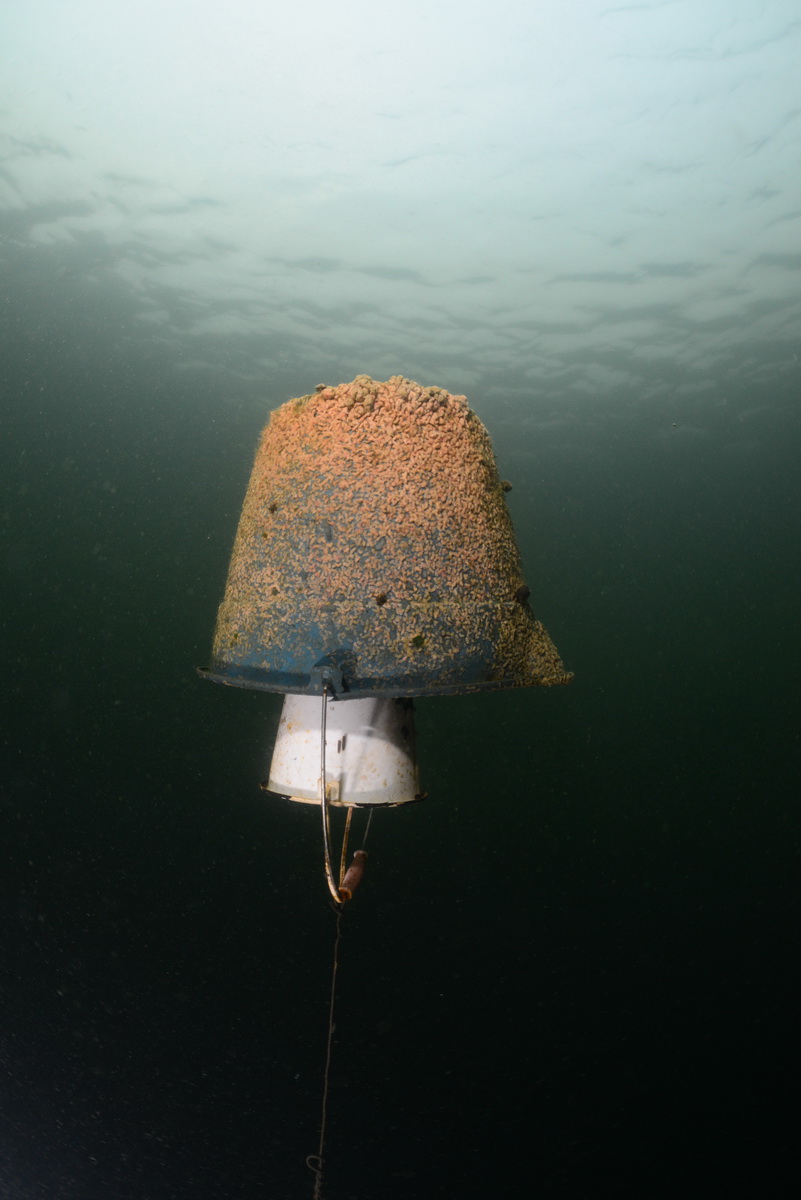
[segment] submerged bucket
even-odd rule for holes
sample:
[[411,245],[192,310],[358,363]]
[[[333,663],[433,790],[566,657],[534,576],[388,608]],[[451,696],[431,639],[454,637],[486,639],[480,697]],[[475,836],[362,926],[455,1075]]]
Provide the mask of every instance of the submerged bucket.
[[[342,701],[326,697],[325,776],[328,803],[338,806],[397,806],[420,798],[414,739],[414,720],[412,702],[407,699],[386,699],[374,697]],[[321,697],[289,694],[285,699],[265,790],[303,802],[319,804],[321,769]]]
[[260,441],[235,540],[224,598],[219,610],[207,678],[234,686],[320,696],[324,688],[346,697],[399,697],[566,683],[570,679],[543,625],[534,617],[489,436],[463,397],[397,377],[381,383],[361,374],[353,381],[292,400],[273,412]]

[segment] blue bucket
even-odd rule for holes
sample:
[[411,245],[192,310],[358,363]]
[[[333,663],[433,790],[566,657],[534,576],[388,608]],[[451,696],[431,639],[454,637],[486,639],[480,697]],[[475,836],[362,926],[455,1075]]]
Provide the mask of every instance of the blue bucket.
[[342,697],[415,696],[566,683],[571,679],[544,627],[534,617],[489,436],[463,397],[397,377],[381,383],[359,375],[355,381],[292,400],[273,412],[260,441],[233,548],[225,595],[218,614],[211,664],[200,674],[223,684],[269,691],[320,695],[325,687]]

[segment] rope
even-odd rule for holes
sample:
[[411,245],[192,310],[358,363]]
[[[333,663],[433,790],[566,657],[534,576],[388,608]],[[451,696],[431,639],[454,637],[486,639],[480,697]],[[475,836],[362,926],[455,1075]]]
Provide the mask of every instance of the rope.
[[331,1056],[334,1028],[334,1013],[336,993],[336,980],[338,965],[339,946],[341,938],[341,923],[343,908],[341,904],[336,911],[336,929],[333,954],[326,1048],[321,1108],[320,1133],[317,1152],[306,1157],[306,1164],[315,1176],[312,1196],[314,1200],[323,1200],[323,1169]]

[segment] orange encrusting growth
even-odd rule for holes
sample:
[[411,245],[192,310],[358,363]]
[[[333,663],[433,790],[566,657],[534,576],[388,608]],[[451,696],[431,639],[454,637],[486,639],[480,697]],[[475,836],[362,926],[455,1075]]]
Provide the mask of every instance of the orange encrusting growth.
[[315,657],[345,649],[357,686],[392,695],[562,683],[570,680],[549,637],[530,610],[511,523],[488,434],[464,398],[396,376],[383,383],[361,374],[353,381],[293,400],[273,412],[262,434],[233,549],[225,597],[219,611],[213,651],[214,664],[228,670],[241,662],[265,668],[265,682],[248,685],[272,687],[266,676],[280,661],[287,670],[302,657],[301,646],[309,644]]

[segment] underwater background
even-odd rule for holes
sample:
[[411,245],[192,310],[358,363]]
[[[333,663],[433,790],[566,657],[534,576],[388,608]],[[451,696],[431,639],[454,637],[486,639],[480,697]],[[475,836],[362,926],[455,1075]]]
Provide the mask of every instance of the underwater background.
[[334,921],[326,900],[317,812],[261,793],[281,698],[200,683],[258,433],[272,408],[321,384],[398,374],[466,395],[492,436],[535,606],[575,679],[569,687],[421,700],[416,709],[423,803],[374,815],[368,875],[343,920],[325,1174],[327,1200],[536,1196],[786,1194],[796,1176],[798,1040],[801,277],[801,19],[795,0],[685,0],[621,5],[593,0],[296,3],[28,1],[0,14],[1,563],[2,719],[0,726],[0,1196],[5,1200],[247,1200],[312,1196],[305,1156],[316,1151]]

